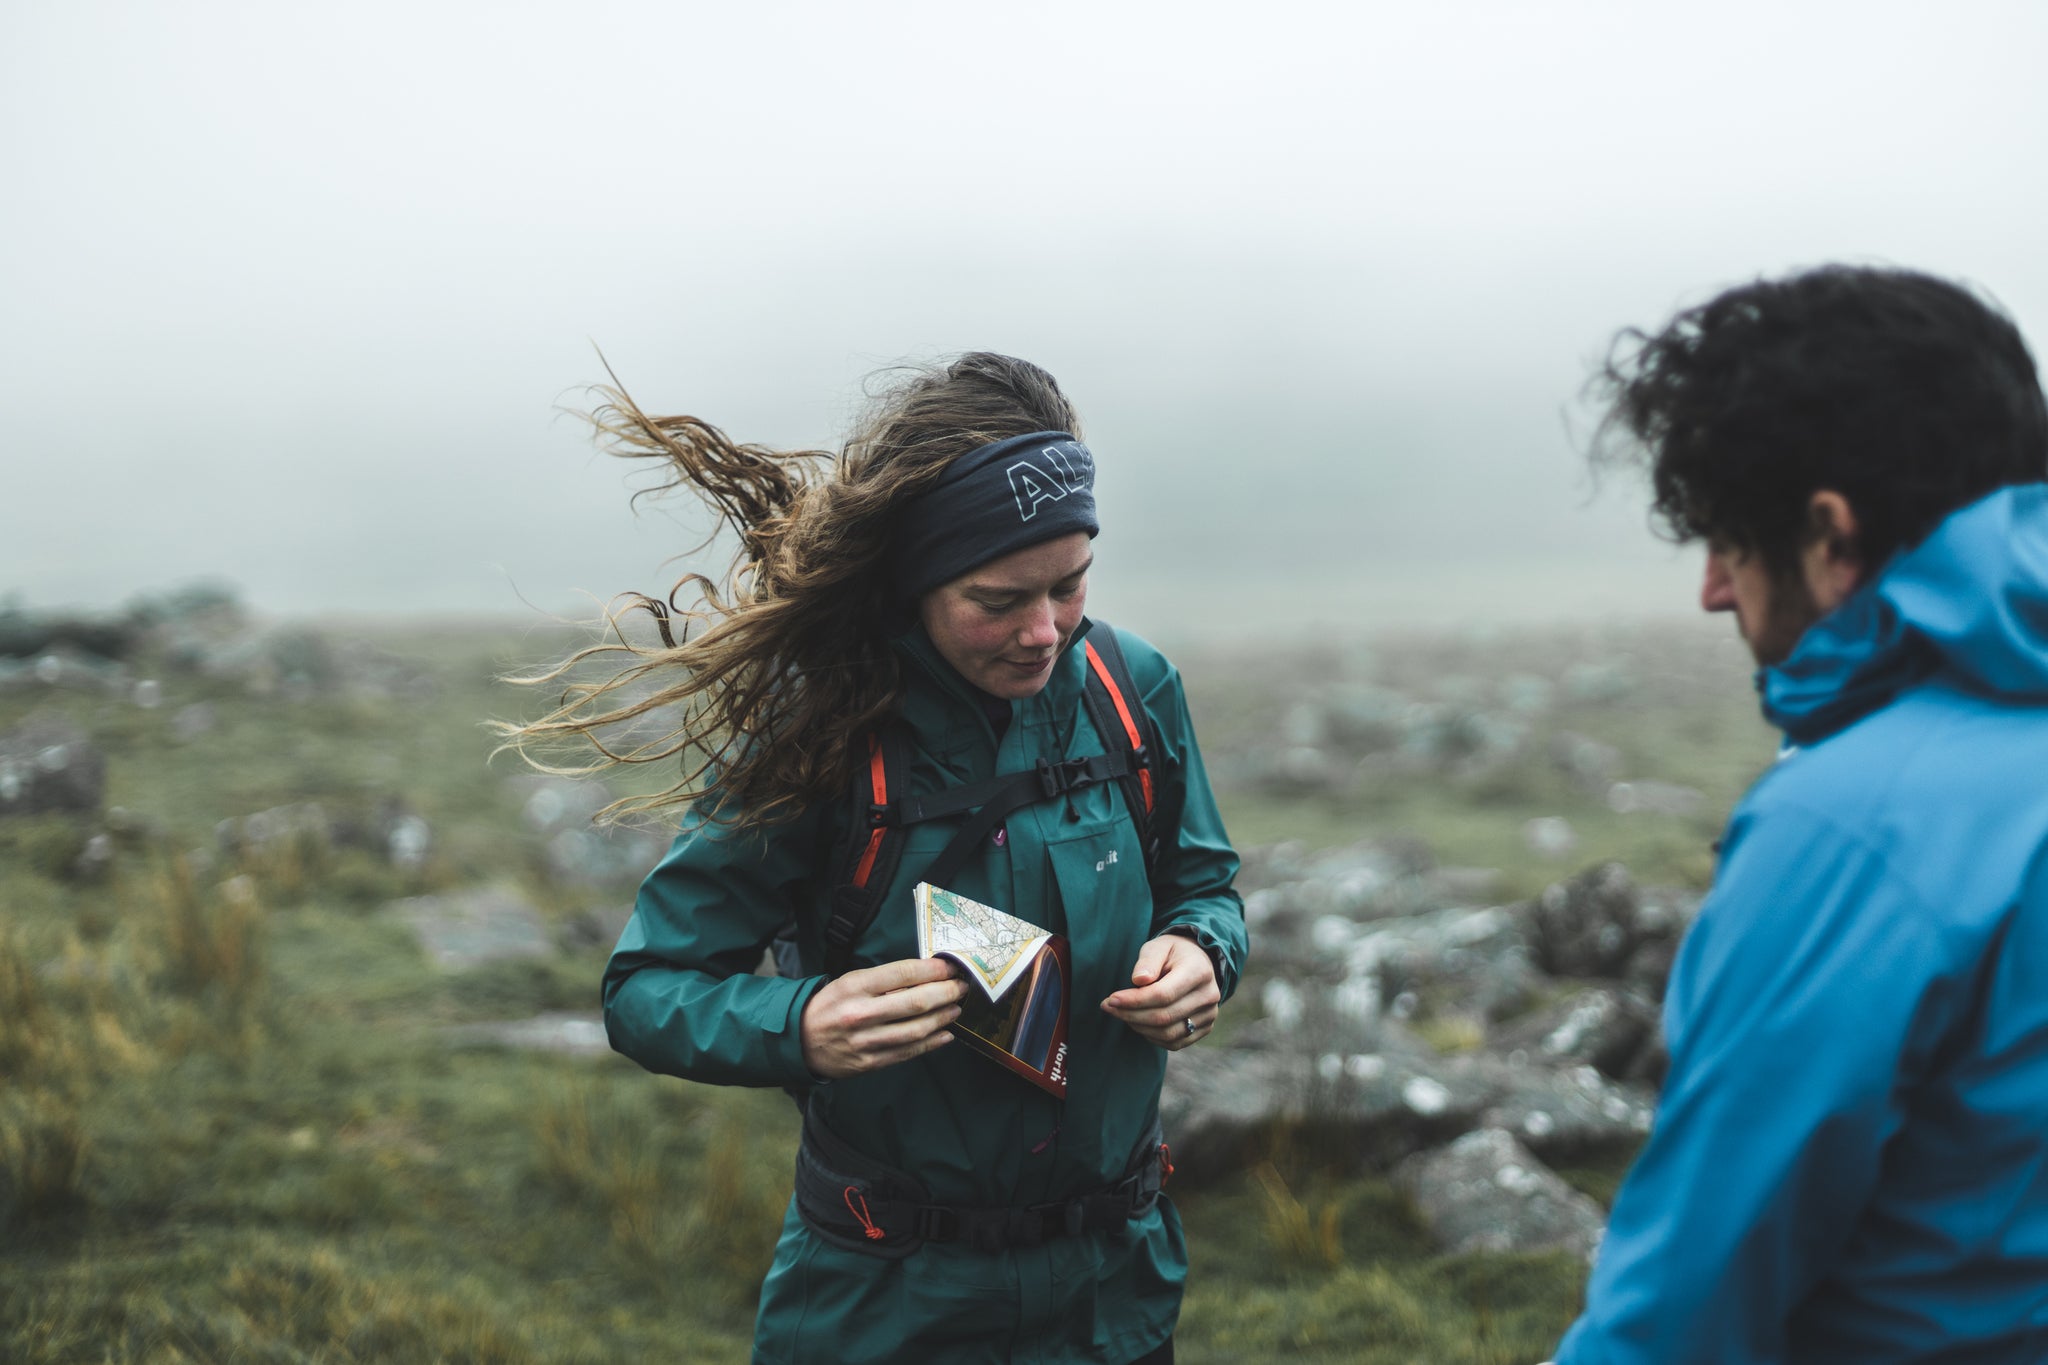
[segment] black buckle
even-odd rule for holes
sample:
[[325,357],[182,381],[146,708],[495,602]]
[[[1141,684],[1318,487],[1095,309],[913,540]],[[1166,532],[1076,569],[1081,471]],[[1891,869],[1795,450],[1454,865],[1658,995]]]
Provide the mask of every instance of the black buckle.
[[1009,1245],[1030,1248],[1042,1245],[1049,1238],[1048,1215],[1058,1211],[1040,1206],[1008,1209],[1005,1231]]
[[1049,800],[1065,794],[1096,779],[1092,767],[1100,760],[1093,758],[1074,758],[1055,763],[1041,757],[1036,761],[1035,769],[1043,799]]
[[868,820],[871,828],[878,828],[885,827],[891,823],[890,817],[893,809],[893,804],[875,803],[868,803]]
[[1056,765],[1042,757],[1036,760],[1035,767],[1043,799],[1053,799],[1062,793],[1064,789],[1063,775],[1061,771],[1062,765]]
[[925,1205],[917,1208],[912,1220],[915,1235],[924,1240],[942,1242],[953,1241],[960,1236],[960,1220],[955,1210],[944,1206]]

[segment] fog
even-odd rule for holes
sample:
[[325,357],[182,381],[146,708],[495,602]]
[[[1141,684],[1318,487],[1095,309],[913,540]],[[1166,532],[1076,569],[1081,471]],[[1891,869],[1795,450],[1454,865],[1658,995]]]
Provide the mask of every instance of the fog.
[[1902,263],[1973,281],[1999,298],[2038,345],[2048,333],[2046,176],[2048,12],[2030,4],[1727,4],[1685,13],[1624,4],[1033,6],[1027,13],[930,5],[216,5],[14,4],[0,13],[0,595],[88,608],[198,577],[231,581],[264,612],[557,613],[626,588],[664,588],[704,523],[685,505],[627,507],[632,482],[572,415],[607,360],[649,410],[695,412],[749,441],[835,445],[875,369],[972,348],[1020,353],[1052,369],[1078,404],[1103,473],[1097,605],[1156,634],[1557,619],[1689,609],[1694,562],[1648,534],[1638,486],[1591,487],[1579,449],[1592,414],[1577,395],[1612,336],[1744,279],[1830,259]]

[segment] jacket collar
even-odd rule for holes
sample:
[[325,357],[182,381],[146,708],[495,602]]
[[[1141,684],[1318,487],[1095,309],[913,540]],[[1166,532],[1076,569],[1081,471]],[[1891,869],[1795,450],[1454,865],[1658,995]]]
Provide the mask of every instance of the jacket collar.
[[1809,745],[1879,707],[1907,688],[1943,672],[1978,691],[2048,703],[2048,484],[2003,488],[1951,514],[1925,540],[1898,555],[1835,610],[1809,627],[1785,661],[1756,673],[1764,712],[1795,743]]

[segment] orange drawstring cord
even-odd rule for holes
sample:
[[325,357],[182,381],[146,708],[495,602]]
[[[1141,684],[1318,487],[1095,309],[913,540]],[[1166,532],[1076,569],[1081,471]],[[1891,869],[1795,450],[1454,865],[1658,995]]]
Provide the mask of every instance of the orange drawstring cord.
[[[871,1240],[882,1240],[885,1235],[884,1231],[874,1223],[869,1213],[864,1196],[860,1194],[857,1186],[848,1185],[843,1192],[843,1198],[847,1206],[863,1227],[865,1236]],[[857,1208],[855,1202],[856,1198],[859,1202]]]

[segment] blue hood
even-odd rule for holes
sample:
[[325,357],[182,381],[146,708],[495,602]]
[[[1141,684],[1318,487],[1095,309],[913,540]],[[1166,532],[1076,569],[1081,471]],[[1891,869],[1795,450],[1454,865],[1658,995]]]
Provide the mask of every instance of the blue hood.
[[1813,743],[1879,706],[1904,689],[1944,671],[1974,690],[2048,702],[2048,485],[2035,484],[2002,489],[1950,515],[1919,545],[1895,557],[1880,575],[1807,630],[1788,659],[1757,674],[1766,717],[1796,743]]

